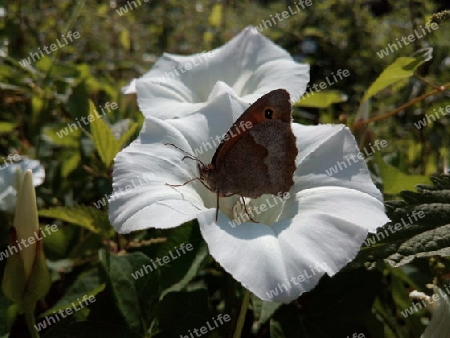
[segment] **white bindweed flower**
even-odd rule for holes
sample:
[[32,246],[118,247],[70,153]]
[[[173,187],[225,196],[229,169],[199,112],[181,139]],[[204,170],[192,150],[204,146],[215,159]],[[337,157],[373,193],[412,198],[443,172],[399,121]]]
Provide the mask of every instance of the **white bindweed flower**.
[[[181,184],[199,175],[195,161],[183,159],[184,153],[164,143],[171,143],[195,155],[204,163],[209,163],[222,136],[248,105],[271,89],[286,88],[295,100],[304,91],[308,77],[308,66],[296,64],[286,52],[251,30],[247,29],[228,44],[218,49],[227,53],[210,71],[217,82],[205,82],[206,74],[196,80],[193,68],[189,88],[181,81],[159,90],[145,79],[137,81],[137,96],[146,118],[139,137],[115,157],[113,177],[113,191],[124,191],[118,198],[110,199],[109,209],[110,219],[117,232],[124,233],[153,227],[163,229],[175,227],[196,218],[211,254],[231,275],[257,296],[264,300],[287,302],[312,289],[323,274],[334,275],[355,257],[368,233],[388,222],[380,193],[372,182],[364,160],[359,161],[329,177],[325,171],[345,159],[359,154],[355,138],[344,125],[303,126],[293,122],[293,131],[297,139],[298,155],[296,159],[297,169],[294,175],[294,184],[287,196],[264,195],[255,200],[246,199],[247,208],[257,223],[249,222],[238,196],[220,198],[219,219],[215,222],[216,195],[196,180],[176,189],[165,184]],[[131,185],[148,172],[152,174],[153,180]],[[262,48],[265,53],[252,53],[257,48]],[[225,81],[217,81],[220,73]],[[240,44],[235,42],[241,39],[245,40]],[[204,92],[212,87],[210,94]],[[240,67],[249,67],[245,72]]]
[[434,288],[434,293],[432,297],[429,297],[436,303],[432,303],[432,316],[431,320],[428,325],[421,337],[422,338],[446,337],[450,336],[450,302],[448,292],[447,294],[448,289],[444,290],[436,286]]
[[32,182],[34,186],[38,186],[42,184],[45,178],[45,170],[39,161],[22,158],[21,161],[14,163],[10,163],[0,170],[0,210],[4,210],[10,212],[14,212],[17,196],[16,177],[18,172],[22,174],[29,168],[32,172]]

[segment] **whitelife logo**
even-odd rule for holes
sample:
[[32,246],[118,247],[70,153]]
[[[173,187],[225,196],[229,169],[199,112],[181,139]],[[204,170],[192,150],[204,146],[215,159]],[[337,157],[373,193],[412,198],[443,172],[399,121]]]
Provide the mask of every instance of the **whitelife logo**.
[[[420,219],[425,217],[425,213],[422,211],[417,212],[414,210],[411,215],[414,220],[414,222],[411,218],[409,214],[407,214],[407,215],[409,222],[408,224],[404,219],[405,218],[401,218],[401,224],[400,222],[395,224],[395,225],[390,224],[386,230],[382,231],[381,231],[374,235],[366,239],[363,244],[368,247],[375,244],[382,239],[384,239],[397,231],[401,231],[403,227],[407,228],[413,224],[418,221],[418,217]],[[389,228],[390,234],[388,231]],[[376,241],[375,239],[376,236]]]
[[[297,10],[293,10],[291,6],[288,6],[287,10],[284,11],[280,13],[276,13],[274,19],[273,15],[270,15],[270,19],[266,20],[263,19],[259,25],[255,27],[255,30],[259,31],[261,33],[263,30],[278,24],[280,22],[298,13],[303,9],[312,5],[312,0],[301,0],[297,2],[293,2]],[[264,29],[263,27],[264,24]]]
[[[194,150],[194,156],[198,157],[199,154],[203,154],[203,152],[209,150],[217,148],[221,141],[226,142],[231,138],[236,136],[252,128],[253,124],[249,121],[241,121],[239,125],[234,125],[229,129],[230,134],[224,133],[223,135],[210,138],[210,141],[202,142],[202,145]],[[237,134],[233,133],[236,132]]]
[[90,304],[95,302],[96,300],[94,296],[90,296],[84,295],[82,299],[78,298],[77,299],[79,307],[77,307],[76,303],[72,302],[70,307],[64,309],[60,309],[57,314],[56,311],[53,311],[53,314],[45,317],[45,319],[34,326],[38,332],[55,323],[61,320],[60,315],[63,319],[82,309]]
[[[117,103],[113,102],[112,103],[108,102],[106,102],[103,108],[100,109],[103,115],[99,115],[98,110],[94,109],[95,116],[94,114],[89,114],[88,116],[84,116],[80,117],[81,121],[79,121],[77,117],[76,120],[77,124],[73,123],[68,123],[67,126],[69,126],[61,130],[56,132],[56,133],[59,138],[63,138],[65,136],[70,135],[68,134],[79,128],[83,129],[80,123],[82,121],[85,126],[94,121],[95,119],[100,118],[107,113],[111,112],[113,110],[117,109],[118,107]],[[104,110],[105,107],[107,111]]]
[[[59,48],[61,48],[69,44],[68,40],[72,42],[76,39],[80,38],[80,34],[77,30],[73,33],[70,31],[65,34],[61,35],[62,39],[65,43],[61,43],[59,39],[56,39],[56,43],[54,43],[49,46],[44,46],[43,48],[46,54],[48,55],[55,51]],[[30,52],[27,58],[20,61],[19,62],[20,65],[25,68],[31,64],[31,59],[34,63],[44,56],[44,54],[40,47],[36,52]]]
[[[450,113],[450,105],[447,105],[444,111],[444,107],[435,108],[432,114],[426,114],[426,117],[419,121],[414,123],[415,127],[420,130],[421,128],[426,126],[427,124],[431,122],[431,120],[434,122],[441,117],[445,116]],[[441,115],[441,116],[438,115],[442,114]]]
[[409,45],[409,42],[412,42],[425,36],[433,30],[437,30],[439,26],[438,25],[437,23],[432,23],[429,25],[424,26],[426,27],[420,26],[420,29],[423,34],[424,35],[420,35],[420,33],[415,29],[413,34],[408,35],[407,37],[402,37],[399,42],[399,38],[396,39],[397,43],[392,44],[388,44],[388,47],[377,52],[377,54],[380,59],[394,52],[394,47],[396,52],[400,49],[398,48],[402,48],[406,45]]
[[258,206],[250,207],[240,212],[237,212],[236,208],[241,206],[237,203],[233,209],[233,215],[237,215],[234,219],[229,221],[229,223],[233,228],[242,223],[249,222],[250,218],[255,219],[254,211],[258,215],[259,215],[269,209],[276,206],[280,203],[282,203],[286,200],[290,198],[289,192],[283,193],[285,194],[280,193],[272,198],[272,202],[275,204],[271,204],[269,199],[267,198],[264,203],[262,203]]
[[40,232],[36,231],[33,234],[34,236],[27,239],[21,239],[21,241],[17,240],[15,244],[9,246],[4,251],[0,251],[0,261],[9,257],[9,255],[17,254],[19,251],[23,250],[23,247],[27,247],[36,243],[40,241],[44,238],[50,235],[58,230],[57,225],[53,224],[53,225],[40,228]]
[[158,266],[152,258],[152,265],[142,265],[142,268],[132,273],[132,277],[136,280],[141,277],[163,266],[171,261],[176,259],[188,252],[193,250],[193,245],[190,243],[186,244],[182,243],[179,248],[174,247],[176,254],[175,256],[172,252],[173,251],[169,251],[169,255],[164,256],[160,259],[159,257],[155,259],[158,264]]
[[[368,157],[372,155],[376,152],[375,151],[374,147],[379,151],[381,146],[383,148],[387,147],[388,143],[386,140],[376,140],[375,144],[373,147],[371,143],[369,144],[371,152],[365,148],[363,149],[364,153],[360,152],[356,155],[352,154],[344,159],[344,161],[337,161],[336,165],[325,170],[328,176],[332,176],[354,164],[365,159],[364,154]],[[352,164],[351,159],[353,162]]]
[[[199,329],[195,328],[192,331],[188,329],[189,335],[180,335],[180,338],[192,338],[199,337],[212,331],[219,327],[221,325],[225,324],[225,323],[230,321],[231,319],[230,315],[227,314],[223,315],[223,320],[222,318],[222,314],[219,314],[216,319],[212,318],[212,320],[214,324],[214,326],[210,325],[209,321],[206,322],[207,326],[203,326]],[[195,337],[194,335],[195,332]]]

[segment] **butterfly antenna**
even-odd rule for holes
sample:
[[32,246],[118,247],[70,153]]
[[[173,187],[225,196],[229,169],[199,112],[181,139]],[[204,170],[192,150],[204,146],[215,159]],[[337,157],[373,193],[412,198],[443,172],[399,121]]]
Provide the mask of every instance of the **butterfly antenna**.
[[172,146],[177,149],[181,151],[185,154],[186,154],[182,159],[183,161],[186,157],[187,158],[200,162],[204,167],[206,165],[200,160],[196,157],[194,155],[190,154],[184,150],[174,144],[170,143],[166,143],[163,145],[168,145]]

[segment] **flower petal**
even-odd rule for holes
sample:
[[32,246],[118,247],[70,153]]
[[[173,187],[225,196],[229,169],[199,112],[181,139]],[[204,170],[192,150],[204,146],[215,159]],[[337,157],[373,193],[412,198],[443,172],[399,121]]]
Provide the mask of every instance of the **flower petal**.
[[129,93],[137,92],[140,109],[146,116],[150,115],[162,118],[171,118],[192,113],[202,107],[201,103],[207,100],[210,95],[210,90],[219,81],[224,81],[245,103],[252,103],[261,96],[274,89],[285,88],[291,95],[292,102],[296,101],[305,92],[309,77],[309,65],[296,63],[292,58],[289,53],[260,34],[255,28],[248,27],[226,44],[208,53],[202,53],[186,56],[165,53],[155,64],[151,71],[124,88],[124,92]]
[[[369,229],[374,229],[389,221],[383,212],[383,204],[375,198],[359,191],[337,187],[322,188],[304,190],[288,201],[293,205],[289,208],[293,218],[288,218],[269,226],[259,223],[244,223],[236,227],[231,226],[228,219],[220,214],[217,224],[213,221],[213,210],[206,211],[198,216],[203,236],[208,245],[211,255],[236,279],[261,299],[275,301],[288,302],[300,296],[303,292],[311,290],[325,272],[331,277],[355,257]],[[365,224],[358,224],[364,219]]]
[[[205,209],[203,201],[195,186],[201,184],[193,182],[180,187],[171,187],[165,184],[182,184],[192,178],[197,176],[197,170],[193,161],[188,159],[182,161],[183,154],[178,150],[163,143],[172,143],[189,150],[189,144],[179,131],[166,122],[155,118],[150,118],[145,121],[143,129],[137,139],[116,156],[113,177],[113,193],[109,198],[109,213],[110,219],[116,230],[121,233],[128,233],[132,231],[151,227],[158,228],[169,228],[177,226],[196,217],[198,213]],[[149,223],[149,219],[154,221],[157,214],[157,222]]]
[[[305,126],[293,123],[293,131],[297,138],[297,146],[299,150],[299,154],[297,158],[298,167],[294,177],[295,182],[293,192],[297,192],[306,189],[323,186],[337,186],[350,188],[365,192],[381,201],[383,197],[381,193],[372,182],[365,160],[357,158],[359,151],[354,137],[347,127],[343,125],[329,125]],[[352,157],[357,161],[346,160]],[[343,167],[338,167],[340,162]],[[346,168],[342,163],[346,162]]]

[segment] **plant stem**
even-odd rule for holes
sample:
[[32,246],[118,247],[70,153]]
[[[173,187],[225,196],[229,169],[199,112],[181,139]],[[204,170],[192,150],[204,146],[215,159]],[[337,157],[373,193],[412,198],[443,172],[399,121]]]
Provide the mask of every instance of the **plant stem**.
[[249,303],[251,293],[246,289],[244,295],[242,302],[241,307],[235,332],[233,338],[239,338],[241,337],[241,333],[244,325],[246,315]]
[[402,110],[419,102],[430,96],[432,96],[438,93],[442,92],[447,89],[450,88],[450,84],[446,84],[446,85],[441,86],[437,89],[435,89],[416,98],[402,105],[396,109],[392,111],[386,113],[364,121],[359,121],[355,123],[352,125],[352,129],[380,120],[382,120],[386,118],[396,114]]
[[25,310],[25,316],[27,324],[30,334],[32,338],[38,338],[40,337],[35,327],[35,324],[34,311],[28,307],[26,307]]

